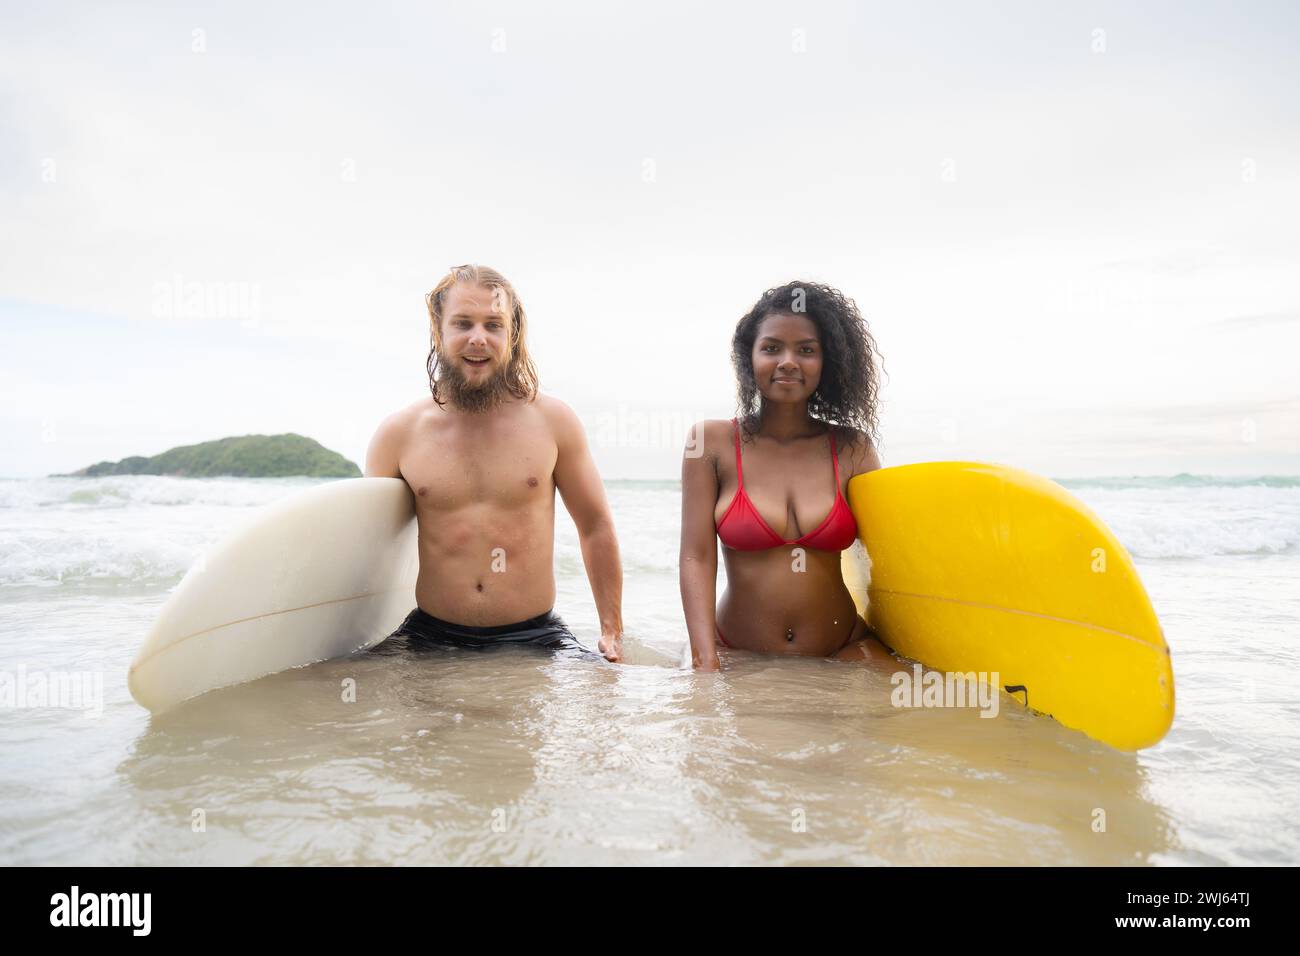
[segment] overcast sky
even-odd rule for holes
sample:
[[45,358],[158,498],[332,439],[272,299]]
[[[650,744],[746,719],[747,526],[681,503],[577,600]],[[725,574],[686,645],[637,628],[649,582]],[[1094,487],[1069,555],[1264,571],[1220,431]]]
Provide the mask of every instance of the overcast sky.
[[1300,473],[1300,98],[1300,15],[1287,3],[997,4],[795,3],[526,4],[328,4],[6,5],[0,15],[0,476],[33,476],[236,434],[301,432],[361,463],[372,430],[387,412],[427,394],[425,293],[452,263],[483,261],[512,278],[528,311],[543,387],[580,412],[606,477],[676,477],[685,425],[735,410],[728,347],[734,324],[764,289],[794,279],[830,282],[858,301],[885,356],[882,457],[886,465],[939,458],[1002,461],[1052,476]]

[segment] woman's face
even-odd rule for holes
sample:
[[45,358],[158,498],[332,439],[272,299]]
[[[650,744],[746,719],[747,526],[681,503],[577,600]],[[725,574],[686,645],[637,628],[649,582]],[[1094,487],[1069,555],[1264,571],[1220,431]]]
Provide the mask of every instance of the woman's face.
[[757,386],[764,399],[774,402],[793,402],[806,401],[819,385],[823,362],[823,353],[816,325],[807,316],[785,313],[771,313],[759,323],[752,353],[752,362]]

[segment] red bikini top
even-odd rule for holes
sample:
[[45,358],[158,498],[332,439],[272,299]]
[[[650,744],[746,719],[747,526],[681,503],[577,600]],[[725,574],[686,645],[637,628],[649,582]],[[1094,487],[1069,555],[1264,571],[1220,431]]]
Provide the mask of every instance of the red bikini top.
[[804,546],[827,551],[841,551],[853,544],[857,536],[856,520],[841,492],[834,432],[830,431],[830,446],[835,478],[836,499],[829,514],[817,528],[794,541],[787,541],[774,532],[757,510],[744,490],[738,422],[733,418],[738,489],[722,518],[716,525],[717,534],[724,546],[741,551],[760,551],[785,546]]

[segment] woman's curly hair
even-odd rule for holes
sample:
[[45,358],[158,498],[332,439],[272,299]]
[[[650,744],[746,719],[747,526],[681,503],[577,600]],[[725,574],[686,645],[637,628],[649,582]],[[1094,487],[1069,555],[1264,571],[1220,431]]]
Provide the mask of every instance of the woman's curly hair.
[[878,373],[884,370],[875,341],[854,301],[832,287],[819,283],[795,281],[766,291],[738,323],[732,341],[732,359],[738,383],[738,417],[752,434],[757,428],[761,399],[753,367],[752,354],[760,322],[773,313],[807,316],[816,326],[824,357],[819,385],[808,401],[809,414],[818,420],[862,431],[874,444],[879,444],[878,397]]

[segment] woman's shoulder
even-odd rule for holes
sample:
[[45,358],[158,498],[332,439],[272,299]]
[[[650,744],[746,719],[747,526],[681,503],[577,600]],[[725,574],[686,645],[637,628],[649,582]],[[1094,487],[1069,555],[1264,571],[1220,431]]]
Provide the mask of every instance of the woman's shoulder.
[[838,456],[842,464],[851,467],[850,475],[856,475],[879,469],[883,467],[875,444],[866,432],[849,426],[832,425],[836,439]]
[[726,437],[729,441],[733,431],[733,421],[729,419],[710,419],[697,421],[690,427],[687,437],[688,441],[692,438],[698,436],[707,440],[716,438],[720,436]]
[[698,421],[691,426],[686,437],[686,452],[693,457],[707,457],[715,460],[722,446],[730,447],[733,428],[732,419],[711,419]]

